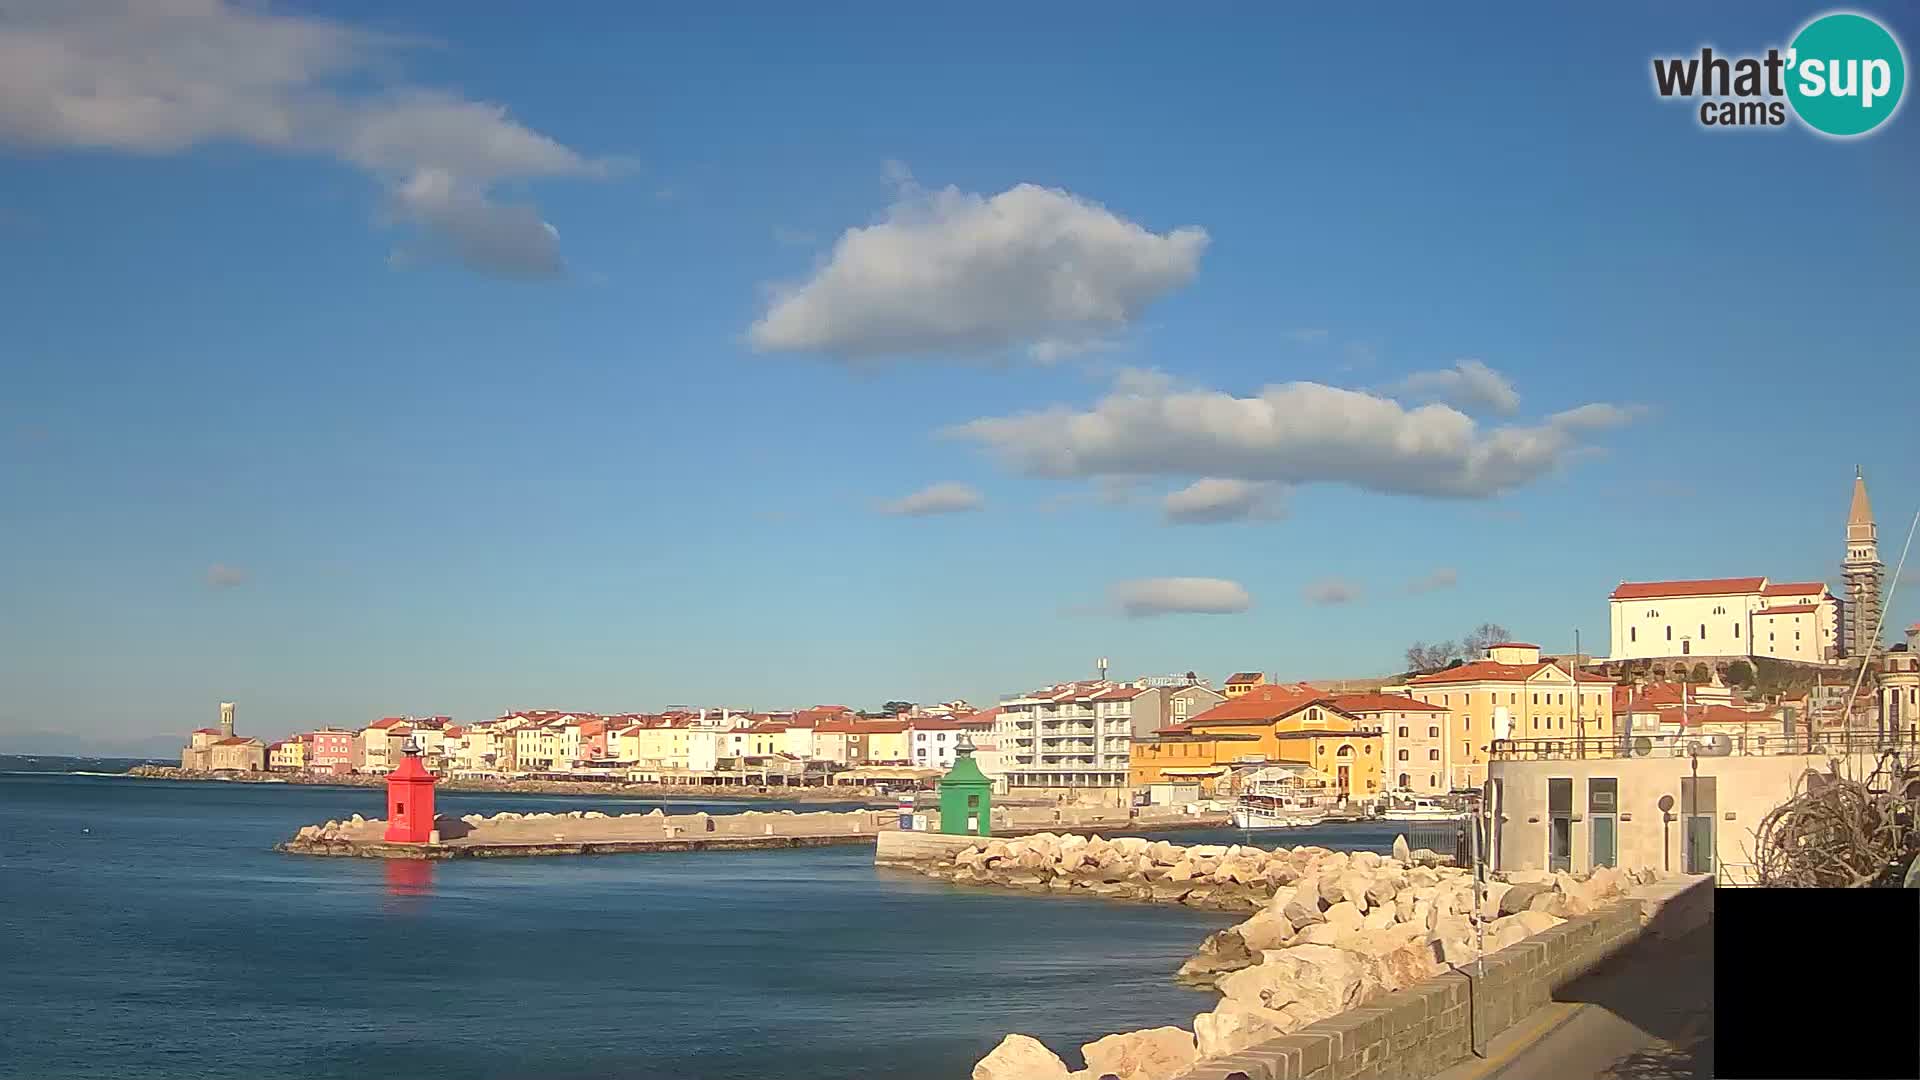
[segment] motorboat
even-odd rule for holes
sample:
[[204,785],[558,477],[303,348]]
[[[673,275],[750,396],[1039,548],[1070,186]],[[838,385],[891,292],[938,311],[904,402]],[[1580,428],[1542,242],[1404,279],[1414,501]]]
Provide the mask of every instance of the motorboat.
[[1382,820],[1395,821],[1429,821],[1452,820],[1465,816],[1466,812],[1434,798],[1415,796],[1408,798],[1390,800],[1377,816]]

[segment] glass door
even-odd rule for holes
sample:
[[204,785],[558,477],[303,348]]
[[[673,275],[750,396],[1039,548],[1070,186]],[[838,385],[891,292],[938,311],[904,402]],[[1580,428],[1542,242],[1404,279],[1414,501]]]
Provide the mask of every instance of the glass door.
[[1617,778],[1591,778],[1589,782],[1589,812],[1591,843],[1591,867],[1616,866],[1618,857]]
[[1549,842],[1548,871],[1571,871],[1572,831],[1572,778],[1549,778],[1548,783]]

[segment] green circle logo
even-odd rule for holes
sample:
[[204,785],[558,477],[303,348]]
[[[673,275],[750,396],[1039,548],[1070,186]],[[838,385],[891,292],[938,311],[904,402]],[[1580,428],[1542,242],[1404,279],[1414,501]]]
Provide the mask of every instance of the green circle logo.
[[1832,136],[1849,137],[1864,134],[1884,123],[1898,108],[1904,89],[1904,55],[1893,35],[1873,19],[1853,13],[1834,13],[1817,18],[1802,29],[1792,42],[1788,54],[1788,97],[1797,115],[1813,129]]

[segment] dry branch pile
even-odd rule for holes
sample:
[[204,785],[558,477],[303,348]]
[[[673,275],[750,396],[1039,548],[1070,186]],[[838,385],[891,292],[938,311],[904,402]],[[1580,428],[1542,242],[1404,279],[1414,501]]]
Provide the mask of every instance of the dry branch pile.
[[1795,794],[1767,815],[1755,831],[1757,883],[1766,888],[1854,888],[1897,885],[1916,853],[1915,819],[1920,802],[1920,777],[1890,757],[1865,780],[1842,774],[1839,761],[1831,762],[1829,774],[1807,773],[1796,786]]

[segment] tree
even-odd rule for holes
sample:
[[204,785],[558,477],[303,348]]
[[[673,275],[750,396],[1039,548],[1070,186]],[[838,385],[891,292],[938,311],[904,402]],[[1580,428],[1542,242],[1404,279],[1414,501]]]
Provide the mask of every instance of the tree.
[[885,703],[882,708],[882,713],[889,716],[896,716],[902,713],[909,712],[915,707],[915,703],[907,701],[893,700]]
[[1708,683],[1711,679],[1711,675],[1705,663],[1696,663],[1687,676],[1689,682],[1696,683]]
[[1725,676],[1727,684],[1746,687],[1754,685],[1755,677],[1752,667],[1745,660],[1735,660],[1728,664]]
[[1430,671],[1444,668],[1452,661],[1460,657],[1461,649],[1457,643],[1450,641],[1443,641],[1431,644],[1418,641],[1408,647],[1405,653],[1405,660],[1410,671]]
[[1510,633],[1505,627],[1495,623],[1487,622],[1481,624],[1468,634],[1461,642],[1461,651],[1468,660],[1480,659],[1490,646],[1512,640]]

